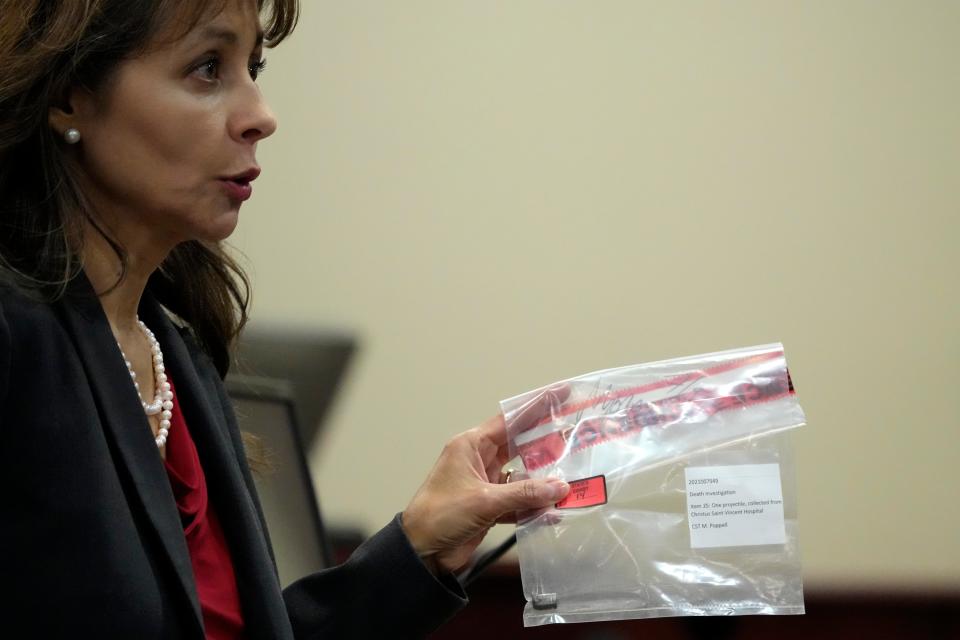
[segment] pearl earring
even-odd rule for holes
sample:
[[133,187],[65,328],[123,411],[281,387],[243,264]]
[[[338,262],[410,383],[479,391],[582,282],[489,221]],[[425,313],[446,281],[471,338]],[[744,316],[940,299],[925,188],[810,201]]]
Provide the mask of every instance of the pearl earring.
[[75,128],[68,128],[64,133],[64,138],[67,144],[75,144],[80,141],[81,136],[80,132]]

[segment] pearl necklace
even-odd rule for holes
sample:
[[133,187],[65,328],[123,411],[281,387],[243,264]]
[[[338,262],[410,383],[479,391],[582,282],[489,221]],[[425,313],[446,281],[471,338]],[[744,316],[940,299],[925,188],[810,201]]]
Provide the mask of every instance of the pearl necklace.
[[172,413],[174,396],[166,376],[162,352],[154,334],[137,318],[138,325],[150,344],[154,372],[155,394],[152,402],[148,403],[144,401],[131,363],[127,358],[121,347],[121,352],[131,378],[146,415],[151,416],[160,414],[160,427],[159,432],[154,441],[158,447],[163,447],[167,441]]

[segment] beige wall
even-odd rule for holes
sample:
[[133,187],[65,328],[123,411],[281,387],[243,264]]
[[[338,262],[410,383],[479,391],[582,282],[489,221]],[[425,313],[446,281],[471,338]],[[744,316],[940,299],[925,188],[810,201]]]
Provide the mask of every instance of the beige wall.
[[262,84],[281,120],[280,131],[260,149],[265,171],[234,240],[250,261],[255,287],[255,322],[356,329],[364,346],[313,463],[327,516],[376,528],[405,506],[448,436],[497,411],[497,400],[551,381],[598,368],[783,340],[809,425],[797,433],[805,571],[809,583],[960,586],[960,499],[958,495],[960,380],[958,216],[960,212],[960,3],[948,1],[684,2],[517,0],[305,1],[300,31],[269,58]]

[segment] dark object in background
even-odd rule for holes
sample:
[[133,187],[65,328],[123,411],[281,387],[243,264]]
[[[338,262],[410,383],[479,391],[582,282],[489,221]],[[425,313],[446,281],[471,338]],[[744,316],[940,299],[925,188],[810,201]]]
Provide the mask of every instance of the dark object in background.
[[350,361],[357,348],[356,340],[348,334],[328,331],[322,332],[257,325],[245,330],[239,341],[235,363],[227,380],[249,376],[286,381],[290,386],[303,446],[308,453],[317,442],[324,420],[342,383]]
[[258,436],[268,454],[270,469],[263,473],[255,473],[254,478],[273,546],[282,587],[306,575],[332,565],[333,559],[325,531],[296,420],[292,392],[289,382],[267,378],[233,377],[227,384],[241,430]]
[[307,460],[307,450],[319,440],[325,414],[332,403],[355,346],[354,340],[341,334],[259,330],[245,335],[240,342],[237,361],[226,381],[241,429],[259,438],[267,454],[271,470],[254,477],[273,545],[282,587],[301,577],[335,564],[342,553],[334,553],[320,510]]

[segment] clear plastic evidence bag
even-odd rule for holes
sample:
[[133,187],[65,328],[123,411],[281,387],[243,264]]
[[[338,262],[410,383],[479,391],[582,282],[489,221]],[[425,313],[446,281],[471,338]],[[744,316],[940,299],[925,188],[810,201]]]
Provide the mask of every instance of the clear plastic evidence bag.
[[[774,344],[593,372],[541,388],[501,402],[514,466],[513,481],[529,477],[558,477],[570,483],[571,493],[554,507],[525,517],[517,525],[519,559],[525,598],[524,625],[675,616],[769,614],[802,614],[804,610],[799,549],[794,459],[787,431],[806,422],[787,369],[782,345]],[[535,404],[540,413],[545,417],[532,424],[523,418]],[[568,397],[553,391],[561,386],[569,389]]]

